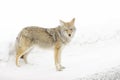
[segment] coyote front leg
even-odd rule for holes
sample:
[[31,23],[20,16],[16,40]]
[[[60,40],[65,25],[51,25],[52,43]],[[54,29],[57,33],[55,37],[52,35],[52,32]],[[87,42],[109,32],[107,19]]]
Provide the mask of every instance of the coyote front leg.
[[56,70],[60,71],[65,68],[61,65],[61,46],[56,45],[55,48],[55,55],[54,53],[55,62]]
[[61,69],[65,69],[65,67],[61,65],[61,49],[60,47],[58,54],[58,62],[60,66]]

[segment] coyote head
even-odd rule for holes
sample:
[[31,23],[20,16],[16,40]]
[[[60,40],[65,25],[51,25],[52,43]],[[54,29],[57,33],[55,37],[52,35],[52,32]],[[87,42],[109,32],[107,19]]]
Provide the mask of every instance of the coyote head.
[[73,37],[76,29],[74,23],[75,22],[75,18],[74,18],[69,22],[65,22],[61,20],[60,19],[60,24],[62,29],[62,33],[65,37],[69,38]]

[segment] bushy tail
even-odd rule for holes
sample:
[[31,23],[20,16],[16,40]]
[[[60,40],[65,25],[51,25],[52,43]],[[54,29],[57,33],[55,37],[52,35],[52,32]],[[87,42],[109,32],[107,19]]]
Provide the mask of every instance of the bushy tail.
[[8,47],[9,49],[8,58],[7,62],[11,60],[10,59],[16,56],[16,40],[15,42],[11,42]]
[[[16,51],[15,50],[15,42],[7,41],[3,41],[0,46],[0,63],[3,62],[8,62],[10,59],[12,55],[14,58]],[[14,56],[13,56],[13,55],[14,55]]]

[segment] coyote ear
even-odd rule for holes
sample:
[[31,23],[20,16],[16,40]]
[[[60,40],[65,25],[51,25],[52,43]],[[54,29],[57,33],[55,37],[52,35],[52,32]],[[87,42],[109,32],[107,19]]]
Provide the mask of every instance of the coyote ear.
[[64,26],[63,25],[66,23],[64,21],[60,20],[60,25]]
[[75,20],[75,19],[74,17],[71,21],[71,24],[74,24]]

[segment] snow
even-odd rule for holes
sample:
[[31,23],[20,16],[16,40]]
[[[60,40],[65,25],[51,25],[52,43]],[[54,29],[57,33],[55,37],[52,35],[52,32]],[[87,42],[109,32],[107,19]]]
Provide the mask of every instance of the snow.
[[113,68],[108,71],[98,73],[92,74],[94,75],[89,75],[86,77],[74,79],[75,80],[120,80],[120,71],[119,73],[120,69],[120,66],[116,66],[118,67]]
[[[120,63],[120,48],[120,13],[119,9],[120,7],[119,3],[120,4],[119,0],[99,0],[101,1],[93,0],[68,0],[59,0],[61,1],[55,0],[43,0],[45,1],[39,0],[1,0],[0,3],[0,37],[1,35],[0,42],[0,79],[3,80],[58,80],[72,80],[79,79],[86,76],[101,72],[105,72],[110,70],[115,67],[119,67]],[[77,29],[76,32],[75,36],[71,42],[70,44],[66,45],[62,52],[62,64],[67,68],[62,71],[59,71],[61,72],[55,70],[54,61],[54,57],[53,50],[45,50],[38,48],[36,48],[30,52],[30,56],[29,54],[28,59],[29,64],[25,64],[21,59],[21,67],[17,67],[15,64],[15,60],[14,45],[16,37],[22,28],[33,25],[37,26],[46,27],[54,27],[60,25],[59,20],[68,21],[72,19],[74,16],[76,19],[75,24]]]

